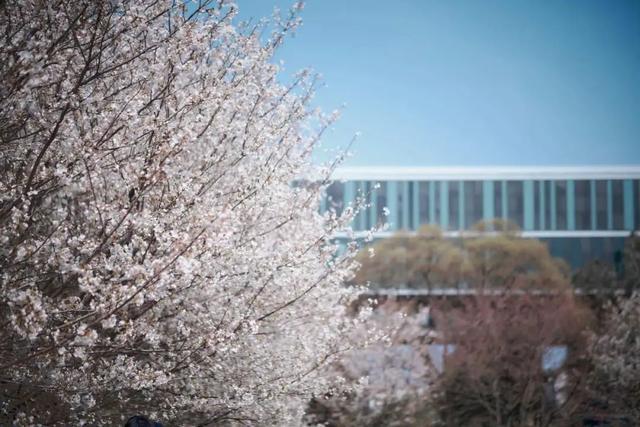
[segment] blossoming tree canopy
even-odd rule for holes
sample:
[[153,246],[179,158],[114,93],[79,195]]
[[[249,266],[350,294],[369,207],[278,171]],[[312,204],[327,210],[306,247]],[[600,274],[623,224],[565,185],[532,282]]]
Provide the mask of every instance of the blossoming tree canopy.
[[[0,17],[0,240],[0,369],[2,373],[0,423],[62,425],[78,422],[100,425],[117,425],[125,414],[143,412],[184,426],[233,420],[259,424],[291,425],[299,420],[306,400],[331,386],[316,372],[347,345],[342,338],[355,320],[344,314],[355,290],[341,285],[352,273],[351,252],[337,258],[329,237],[350,220],[349,215],[317,214],[325,179],[320,186],[291,186],[292,181],[310,169],[309,152],[332,119],[307,108],[315,81],[310,73],[301,73],[289,86],[278,83],[278,68],[270,59],[284,37],[298,25],[297,4],[287,17],[252,27],[234,24],[235,6],[227,2],[24,0],[2,3]],[[316,172],[324,178],[330,171],[330,164]]]

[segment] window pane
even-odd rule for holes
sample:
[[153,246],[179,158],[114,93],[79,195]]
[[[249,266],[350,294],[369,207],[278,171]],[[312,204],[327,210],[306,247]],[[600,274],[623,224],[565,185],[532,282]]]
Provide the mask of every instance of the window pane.
[[[361,181],[353,181],[352,184],[354,191],[353,196],[354,200],[352,200],[353,204],[354,208],[356,204],[356,199],[360,196],[361,186]],[[357,213],[359,214],[355,215],[354,219],[352,223],[352,228],[357,231],[361,229],[362,228],[361,221],[361,213]]]
[[508,207],[508,218],[522,229],[524,223],[523,219],[524,217],[523,188],[523,181],[507,181]]
[[408,224],[406,224],[406,228],[412,230],[414,227],[414,203],[416,202],[414,199],[414,185],[418,185],[412,181],[408,183]]
[[[370,220],[371,216],[370,215],[370,207],[368,208],[363,207],[363,208],[360,214],[362,219],[361,223],[364,230],[370,229],[373,225]],[[365,181],[362,183],[363,187],[363,197],[365,197],[365,202],[368,206],[370,204],[372,195],[371,193],[373,185],[370,181]]]
[[342,212],[344,207],[344,183],[340,182],[332,182],[327,189],[327,205],[328,209],[334,209],[339,216]]
[[541,204],[540,195],[540,191],[541,183],[538,181],[534,181],[533,186],[534,204],[533,208],[534,208],[533,216],[534,220],[534,230],[541,230],[540,202]]
[[623,189],[623,180],[613,180],[612,183],[612,187],[613,195],[612,193],[613,209],[612,213],[613,215],[613,229],[618,230],[624,229],[624,220]]
[[470,228],[483,218],[483,186],[481,181],[468,181],[464,183],[465,211],[465,228]]
[[397,225],[397,229],[404,229],[406,226],[403,221],[404,219],[404,207],[403,203],[404,193],[404,186],[407,184],[404,182],[396,182],[397,202],[397,215],[396,219]]
[[596,181],[596,205],[597,227],[598,230],[605,230],[608,228],[607,225],[607,185],[606,181]]
[[558,181],[555,183],[556,193],[556,230],[567,230],[567,212],[566,208],[567,200],[567,185],[566,181]]
[[449,211],[448,215],[449,221],[448,220],[449,229],[454,230],[459,229],[459,207],[459,182],[452,181],[448,183],[449,191]]
[[585,180],[575,181],[575,199],[576,221],[576,230],[589,230],[591,227],[591,192],[590,181]]
[[551,210],[552,206],[551,199],[552,194],[551,191],[551,181],[545,181],[544,184],[545,211],[545,225],[546,229],[551,229],[551,223],[552,225],[551,216]]
[[376,198],[377,196],[376,205],[377,215],[376,215],[378,223],[381,224],[388,222],[388,218],[384,214],[384,210],[387,206],[387,182],[380,182],[380,187],[376,191]]
[[635,214],[635,222],[633,226],[636,230],[640,229],[640,181],[636,180],[633,183],[633,197],[635,198],[635,202],[633,206],[633,210]]
[[503,218],[502,205],[502,181],[494,181],[494,214],[495,218]]
[[440,193],[441,183],[439,182],[435,182],[435,200],[434,198],[435,204],[435,218],[431,219],[434,224],[440,224],[441,214],[441,203]]
[[420,224],[425,224],[429,223],[429,182],[423,181],[418,183],[419,187],[419,216]]

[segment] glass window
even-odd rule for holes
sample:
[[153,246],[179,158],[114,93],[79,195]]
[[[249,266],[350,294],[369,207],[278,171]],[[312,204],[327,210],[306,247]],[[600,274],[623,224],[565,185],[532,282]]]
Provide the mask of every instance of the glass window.
[[613,204],[612,208],[613,222],[613,230],[620,230],[624,229],[624,213],[623,190],[623,180],[613,180],[612,183],[612,200]]
[[494,214],[495,218],[503,218],[502,205],[502,181],[494,181]]
[[544,184],[544,203],[545,211],[544,209],[545,221],[545,225],[546,229],[551,229],[551,212],[552,208],[551,197],[552,196],[551,189],[551,185],[552,185],[551,181],[544,181],[543,186]]
[[418,184],[411,181],[407,184],[408,186],[408,224],[406,224],[407,229],[414,229],[414,207],[416,202],[414,199],[414,187]]
[[335,181],[327,187],[327,205],[328,209],[333,209],[336,211],[337,215],[341,215],[344,207],[344,183]]
[[435,182],[435,187],[434,185],[435,191],[435,197],[434,201],[435,203],[435,218],[431,219],[434,224],[440,224],[441,212],[441,196],[440,198],[441,187],[440,182]]
[[521,228],[524,226],[524,209],[523,186],[523,181],[507,181],[507,199],[508,219],[512,221]]
[[[372,226],[370,219],[370,207],[363,207],[361,213],[360,212],[361,218],[361,225],[364,230],[369,230]],[[373,185],[370,181],[362,181],[363,196],[365,199],[365,204],[369,205],[371,201],[372,194],[371,193]]]
[[606,230],[607,228],[607,181],[596,181],[596,224],[598,230]]
[[459,229],[459,212],[460,208],[459,203],[459,182],[453,181],[448,184],[449,205],[448,222],[449,229],[454,230]]
[[634,191],[634,208],[635,218],[634,229],[638,230],[639,228],[640,230],[640,180],[636,180],[633,185]]
[[397,225],[397,229],[404,229],[406,226],[403,221],[404,219],[404,205],[403,203],[405,182],[396,181],[397,205],[397,214],[396,219]]
[[555,183],[556,197],[556,230],[567,230],[567,181],[558,181]]
[[591,190],[590,181],[586,180],[575,181],[575,207],[576,229],[579,230],[587,230],[591,229]]
[[534,230],[542,230],[541,223],[541,200],[540,195],[541,181],[534,181],[533,184],[534,206],[533,218],[534,218]]
[[388,222],[388,218],[384,214],[384,210],[387,206],[387,182],[380,182],[380,187],[375,191],[376,197],[376,208],[377,212],[376,214],[377,220],[379,224],[383,224]]
[[429,182],[423,181],[416,184],[419,185],[419,220],[420,224],[425,224],[429,223]]
[[[361,196],[361,181],[353,181],[351,185],[353,186],[354,191],[353,198],[352,202],[354,207],[356,206],[356,202],[357,198]],[[362,229],[361,220],[361,211],[354,218],[352,223],[352,227],[355,231]]]
[[468,181],[463,183],[464,187],[465,209],[465,227],[470,228],[483,218],[483,183],[480,181]]

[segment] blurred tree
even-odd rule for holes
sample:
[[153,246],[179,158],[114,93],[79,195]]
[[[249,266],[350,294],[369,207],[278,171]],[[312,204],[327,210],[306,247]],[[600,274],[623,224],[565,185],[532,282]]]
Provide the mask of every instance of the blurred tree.
[[376,242],[373,247],[375,256],[371,257],[368,251],[361,251],[357,258],[361,266],[354,279],[354,283],[361,284],[370,283],[372,288],[398,287],[419,288],[435,288],[456,286],[463,280],[466,264],[463,251],[450,240],[444,238],[439,227],[427,225],[420,228],[415,235],[401,234]]
[[573,274],[572,281],[575,287],[586,290],[596,290],[604,288],[617,288],[619,284],[615,269],[613,265],[599,259],[595,259],[588,262]]
[[[474,226],[474,230],[481,233],[476,237],[472,237],[463,242],[470,265],[468,281],[477,289],[493,288],[531,290],[553,290],[566,289],[569,284],[569,267],[565,262],[557,258],[552,257],[546,244],[536,239],[523,238],[515,225],[505,221],[480,222]],[[491,229],[496,230],[491,235],[485,232]]]
[[455,240],[445,238],[437,226],[422,226],[414,236],[404,233],[377,242],[372,246],[375,256],[371,257],[368,250],[361,251],[357,258],[361,266],[353,281],[357,284],[370,283],[373,288],[401,287],[430,289],[437,288],[459,287],[515,289],[559,290],[569,287],[569,269],[565,262],[551,256],[546,245],[538,240],[522,238],[516,225],[506,220],[482,221],[475,225],[471,234],[466,238]]
[[623,275],[624,279],[624,284],[629,296],[633,290],[640,288],[640,236],[633,234],[625,241],[624,258],[624,271]]
[[483,220],[479,221],[471,227],[472,231],[477,233],[492,232],[496,232],[515,236],[519,234],[521,230],[519,226],[515,222],[508,220],[500,218],[493,218],[495,219]]
[[[437,311],[436,318],[443,341],[454,346],[454,352],[445,358],[445,371],[437,385],[436,406],[447,425],[494,426],[535,426],[568,425],[570,419],[579,406],[579,397],[576,391],[580,376],[570,374],[580,367],[579,349],[584,347],[582,332],[587,318],[586,312],[577,305],[570,293],[561,293],[551,296],[521,294],[481,295],[466,299],[460,308]],[[554,345],[557,353],[547,353]],[[563,355],[568,355],[567,361],[563,361]]]
[[[481,221],[462,239],[446,239],[437,227],[422,227],[416,235],[401,234],[373,245],[375,256],[370,258],[365,250],[358,256],[362,266],[355,279],[356,283],[370,282],[381,287],[390,287],[405,284],[411,288],[465,287],[477,290],[473,295],[431,304],[436,313],[436,324],[442,343],[455,346],[455,351],[445,358],[445,369],[432,391],[435,400],[427,406],[436,408],[446,425],[510,426],[531,425],[565,425],[579,406],[580,396],[577,392],[582,364],[584,341],[582,333],[589,320],[589,312],[575,301],[571,289],[569,269],[566,263],[551,256],[546,244],[534,239],[523,238],[517,225],[505,220]],[[563,369],[545,369],[543,361],[550,347],[569,355]]]
[[612,263],[601,259],[595,259],[588,262],[573,274],[572,281],[575,287],[587,290],[600,290],[625,289],[627,296],[631,295],[634,290],[640,287],[640,237],[633,234],[626,239],[623,251],[617,251],[614,255]]
[[622,414],[629,419],[632,425],[640,425],[640,294],[634,293],[631,297],[618,300],[608,305],[604,325],[599,333],[591,333],[590,340],[589,352],[592,365],[589,377],[590,406],[586,409],[592,412],[605,411],[607,415],[616,414]]
[[623,261],[621,269],[616,269],[612,264],[596,260],[579,270],[574,277],[574,282],[577,286],[595,289],[625,289],[625,296],[613,295],[598,304],[598,313],[602,321],[598,330],[589,332],[588,359],[590,363],[586,378],[587,386],[584,391],[585,396],[583,412],[595,419],[605,420],[609,422],[624,420],[622,425],[640,425],[640,294],[636,291],[640,285],[640,238],[632,234],[626,241],[621,257]]
[[413,303],[403,304],[387,301],[378,307],[367,321],[361,325],[362,336],[354,341],[361,342],[371,327],[384,332],[386,339],[375,343],[365,348],[350,351],[344,354],[340,361],[332,365],[329,375],[338,375],[353,387],[347,392],[330,394],[312,399],[307,412],[307,422],[312,425],[335,426],[388,426],[410,426],[421,427],[434,425],[436,415],[433,407],[428,402],[436,374],[427,351],[427,346],[433,339],[433,331],[429,325],[429,308]]

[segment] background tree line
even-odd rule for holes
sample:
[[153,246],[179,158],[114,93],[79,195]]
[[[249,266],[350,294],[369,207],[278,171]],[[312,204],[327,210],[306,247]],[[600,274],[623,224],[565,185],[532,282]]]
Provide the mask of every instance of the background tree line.
[[[456,288],[466,291],[456,296],[428,296],[382,301],[379,310],[384,313],[396,311],[410,313],[404,318],[414,332],[412,339],[398,340],[390,346],[409,346],[413,354],[421,355],[420,363],[431,367],[423,379],[428,392],[390,399],[384,409],[378,409],[375,425],[518,426],[564,426],[603,421],[619,425],[635,425],[640,422],[638,392],[639,340],[637,332],[640,315],[639,298],[632,292],[638,285],[638,237],[629,237],[625,249],[625,269],[622,275],[613,274],[606,264],[593,263],[582,270],[572,273],[565,261],[553,258],[543,242],[521,237],[516,227],[500,220],[478,223],[469,237],[446,239],[436,227],[423,227],[414,235],[401,233],[373,244],[375,256],[364,250],[357,257],[361,265],[352,282],[359,285],[369,283],[373,290],[403,286],[415,289]],[[381,392],[364,386],[359,394],[342,398],[340,408],[332,413],[370,414],[374,411],[361,401],[366,397],[373,399]],[[594,296],[576,295],[571,282],[584,283],[585,276],[590,278],[591,289],[629,291],[625,296],[601,293]],[[444,371],[438,371],[433,355],[426,347],[447,343],[453,350],[444,359]],[[324,416],[329,425],[350,425],[330,416]],[[428,308],[430,321],[426,323],[418,314]],[[330,414],[333,400],[329,399],[321,413]],[[370,371],[389,369],[382,366],[370,365]],[[597,266],[599,275],[589,274]]]

